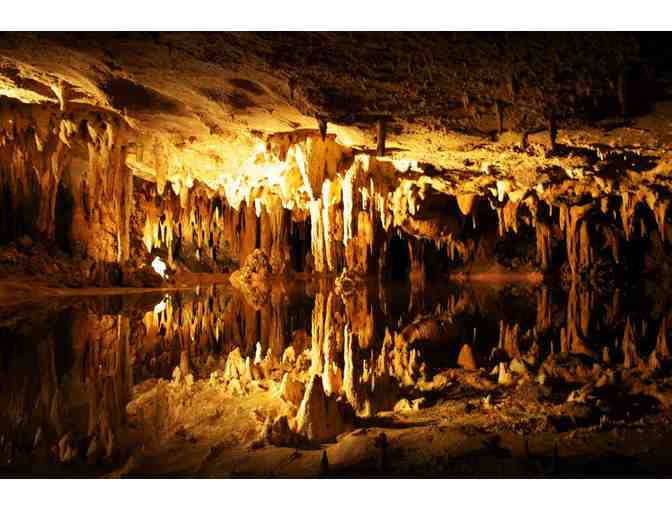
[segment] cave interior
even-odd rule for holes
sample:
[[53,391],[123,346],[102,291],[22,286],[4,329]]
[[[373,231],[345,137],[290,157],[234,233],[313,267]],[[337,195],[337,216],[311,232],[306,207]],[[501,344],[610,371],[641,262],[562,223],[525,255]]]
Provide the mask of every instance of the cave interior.
[[664,33],[506,32],[39,33],[20,32],[0,36],[0,340],[0,475],[81,476],[521,476],[672,475],[672,355],[670,349],[672,266],[672,50]]

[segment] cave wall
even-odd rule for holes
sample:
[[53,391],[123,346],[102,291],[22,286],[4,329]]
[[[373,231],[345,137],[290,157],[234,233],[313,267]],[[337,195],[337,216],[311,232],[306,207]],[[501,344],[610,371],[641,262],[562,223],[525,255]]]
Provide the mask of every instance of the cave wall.
[[126,127],[120,118],[90,110],[63,112],[55,106],[41,105],[27,105],[4,99],[0,104],[0,212],[3,218],[0,228],[0,242],[5,244],[26,235],[50,243],[55,243],[63,250],[76,257],[89,258],[106,263],[121,263],[128,259],[130,254],[129,220],[132,203],[132,175],[125,162],[128,139]]

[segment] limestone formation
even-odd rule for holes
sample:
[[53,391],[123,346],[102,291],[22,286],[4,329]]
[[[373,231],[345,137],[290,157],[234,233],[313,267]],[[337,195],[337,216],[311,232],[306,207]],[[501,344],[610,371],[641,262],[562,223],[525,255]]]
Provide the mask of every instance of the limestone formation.
[[459,366],[467,370],[476,370],[478,367],[472,348],[469,344],[464,344],[461,349],[459,353],[457,362]]
[[352,415],[349,406],[339,401],[333,396],[327,397],[324,392],[321,377],[314,373],[306,387],[305,393],[297,414],[297,432],[304,436],[311,441],[320,442],[326,441],[334,438],[352,426]]

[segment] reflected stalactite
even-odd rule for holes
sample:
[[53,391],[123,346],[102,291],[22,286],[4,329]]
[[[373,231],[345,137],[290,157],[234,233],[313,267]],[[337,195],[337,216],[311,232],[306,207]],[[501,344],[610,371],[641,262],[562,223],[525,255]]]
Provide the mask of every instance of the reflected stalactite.
[[595,357],[595,354],[588,345],[585,339],[589,333],[589,326],[592,300],[591,292],[584,289],[579,290],[574,284],[568,294],[567,308],[565,325],[561,331],[561,352],[582,353]]
[[[13,451],[29,448],[40,426],[47,445],[63,442],[62,453],[46,453],[47,457],[80,458],[121,459],[129,433],[125,410],[134,385],[155,377],[170,378],[176,384],[189,384],[220,368],[233,395],[246,395],[250,384],[280,383],[286,370],[291,372],[282,386],[282,396],[300,405],[311,376],[319,377],[325,397],[347,402],[360,417],[372,416],[381,411],[390,411],[420,388],[431,388],[457,370],[465,370],[478,380],[497,368],[489,384],[507,384],[530,367],[544,364],[557,349],[548,343],[560,337],[560,352],[582,354],[595,362],[647,371],[659,370],[670,361],[667,303],[654,310],[642,303],[642,310],[630,311],[616,290],[609,299],[597,300],[595,292],[578,286],[565,293],[551,293],[551,289],[469,288],[448,286],[434,295],[430,286],[412,314],[406,307],[393,323],[388,319],[398,305],[394,293],[379,293],[379,287],[355,280],[351,286],[337,286],[324,281],[298,290],[290,287],[271,292],[268,303],[259,308],[250,305],[240,293],[214,286],[158,296],[139,313],[112,308],[94,312],[78,308],[49,323],[68,325],[57,334],[47,334],[26,353],[3,351],[10,371],[0,373],[3,389],[3,431],[22,438]],[[13,377],[16,372],[40,376],[36,377]],[[579,381],[585,371],[570,376]],[[76,414],[74,409],[86,409],[85,415]],[[68,344],[71,354],[60,352]]]
[[[26,455],[35,449],[39,449],[38,470],[51,461],[71,462],[75,460],[116,462],[124,456],[128,443],[128,428],[126,405],[130,401],[134,382],[132,371],[135,346],[131,344],[132,336],[131,317],[127,314],[66,308],[52,314],[48,323],[68,327],[59,326],[37,343],[31,336],[23,339],[27,344],[29,356],[8,352],[3,353],[3,358],[10,371],[0,375],[8,402],[0,423],[3,435],[8,433],[19,439],[14,446],[16,455]],[[24,373],[28,379],[23,381],[15,376]],[[23,432],[11,432],[17,425]]]

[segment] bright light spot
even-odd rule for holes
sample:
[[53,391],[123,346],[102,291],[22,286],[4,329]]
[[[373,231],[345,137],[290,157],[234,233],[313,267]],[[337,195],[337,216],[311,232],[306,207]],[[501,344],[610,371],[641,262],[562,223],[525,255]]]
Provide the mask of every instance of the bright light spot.
[[166,274],[167,265],[166,264],[161,258],[157,256],[152,262],[151,264],[154,270],[165,279],[167,279],[168,278]]
[[165,297],[162,301],[155,305],[154,309],[154,313],[158,315],[159,314],[165,310],[167,305]]

